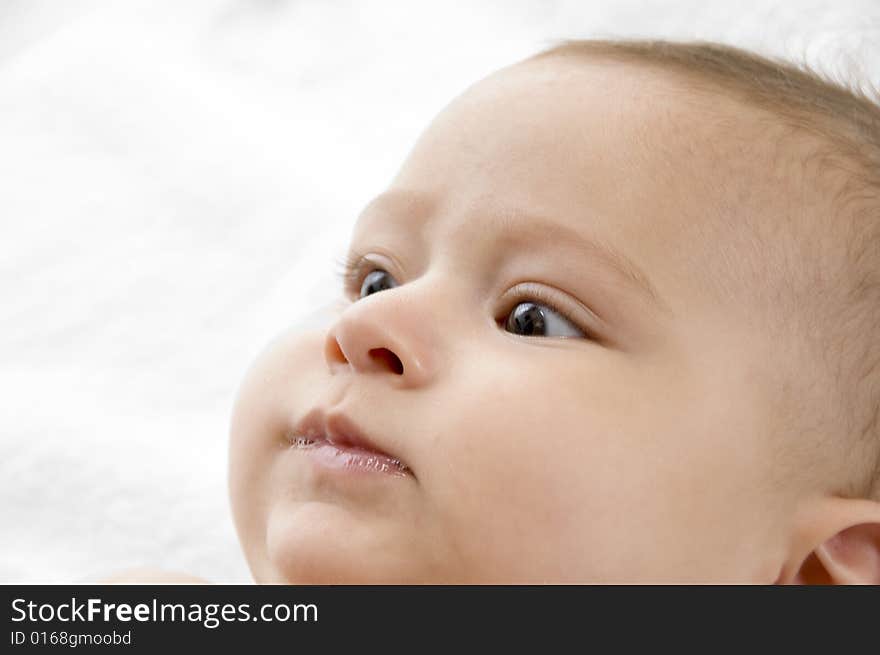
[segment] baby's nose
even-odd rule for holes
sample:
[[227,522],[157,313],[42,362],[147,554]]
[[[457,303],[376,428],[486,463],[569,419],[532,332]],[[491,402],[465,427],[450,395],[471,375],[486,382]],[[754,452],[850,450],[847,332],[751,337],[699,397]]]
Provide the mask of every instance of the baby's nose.
[[396,289],[383,291],[358,301],[346,308],[327,332],[324,349],[325,359],[332,374],[349,373],[385,375],[398,386],[411,387],[426,384],[434,375],[434,360],[433,347],[424,328],[428,317],[419,317],[417,308],[391,297],[400,292]]

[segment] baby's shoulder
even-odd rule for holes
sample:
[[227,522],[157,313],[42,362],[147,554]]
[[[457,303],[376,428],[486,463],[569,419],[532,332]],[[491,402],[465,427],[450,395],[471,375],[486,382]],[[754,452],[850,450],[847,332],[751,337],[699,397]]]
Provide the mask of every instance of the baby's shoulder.
[[99,584],[210,584],[207,580],[184,573],[148,568],[133,568],[114,573],[93,581]]

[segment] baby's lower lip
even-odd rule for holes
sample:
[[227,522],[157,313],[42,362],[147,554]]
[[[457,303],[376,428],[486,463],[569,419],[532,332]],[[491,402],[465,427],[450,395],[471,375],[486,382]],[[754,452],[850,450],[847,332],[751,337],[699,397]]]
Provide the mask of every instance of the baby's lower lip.
[[292,447],[298,450],[302,450],[314,463],[325,468],[355,473],[392,475],[398,477],[405,477],[411,475],[409,469],[398,460],[379,453],[352,446],[337,445],[323,439],[313,440],[300,437],[292,440]]

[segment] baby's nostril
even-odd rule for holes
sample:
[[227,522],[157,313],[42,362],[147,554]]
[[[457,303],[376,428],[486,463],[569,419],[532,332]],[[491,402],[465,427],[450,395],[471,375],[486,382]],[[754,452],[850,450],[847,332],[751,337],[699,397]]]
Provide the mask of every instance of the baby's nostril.
[[348,361],[337,340],[334,338],[327,343],[325,347],[326,356],[331,361],[346,364]]
[[370,350],[369,353],[370,357],[384,365],[395,373],[399,375],[403,373],[403,365],[399,358],[392,352],[385,348],[376,348]]

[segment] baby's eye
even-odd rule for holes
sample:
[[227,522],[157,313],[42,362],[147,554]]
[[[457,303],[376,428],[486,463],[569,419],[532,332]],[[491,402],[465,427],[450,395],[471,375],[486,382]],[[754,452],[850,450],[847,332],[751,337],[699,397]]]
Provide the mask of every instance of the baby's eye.
[[397,283],[389,273],[380,269],[376,269],[366,275],[361,285],[360,292],[360,298],[367,296],[380,291],[396,287]]
[[524,336],[573,337],[586,337],[586,335],[569,320],[547,305],[531,302],[519,302],[508,315],[505,325],[507,331]]

